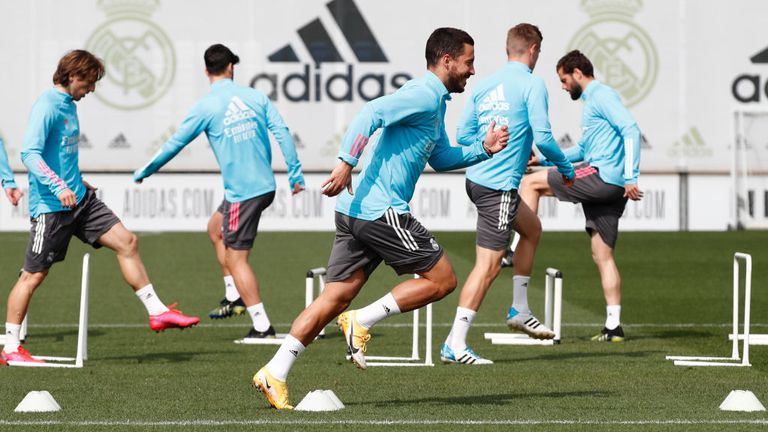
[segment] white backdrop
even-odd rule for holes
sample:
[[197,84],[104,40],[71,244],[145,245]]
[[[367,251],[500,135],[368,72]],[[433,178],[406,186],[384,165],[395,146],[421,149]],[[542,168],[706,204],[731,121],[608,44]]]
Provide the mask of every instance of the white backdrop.
[[[223,3],[211,0],[4,0],[0,2],[2,52],[0,68],[4,104],[0,104],[0,129],[15,169],[22,170],[18,156],[30,106],[49,85],[58,58],[70,48],[88,48],[107,60],[107,75],[96,91],[79,104],[83,140],[80,155],[83,170],[132,170],[143,164],[174,129],[194,102],[208,91],[202,58],[203,50],[212,43],[224,42],[242,57],[236,71],[236,81],[272,93],[281,112],[298,139],[300,157],[307,170],[328,170],[332,165],[343,130],[368,96],[391,92],[409,77],[424,73],[423,45],[431,30],[442,25],[464,28],[476,39],[477,73],[468,87],[505,63],[504,40],[507,28],[523,20],[539,25],[544,34],[543,51],[535,72],[545,79],[550,92],[550,110],[554,133],[566,145],[578,141],[581,106],[560,90],[553,68],[559,57],[574,46],[588,52],[596,64],[598,77],[620,89],[645,137],[641,166],[644,172],[669,172],[685,166],[692,171],[726,171],[731,134],[729,113],[736,106],[768,106],[768,54],[758,55],[768,47],[765,31],[768,2],[759,0],[705,1],[677,0],[598,0],[568,1],[546,0],[423,1],[319,0],[229,0]],[[204,139],[198,139],[166,168],[173,170],[216,170],[216,165]],[[466,97],[459,94],[450,105],[446,121],[451,136]],[[337,52],[339,62],[317,61],[306,46]],[[364,23],[351,14],[340,26],[327,5],[339,6],[344,13],[356,8]],[[289,46],[296,62],[277,62],[272,55]],[[331,43],[323,45],[317,28],[324,29]],[[360,27],[371,31],[368,40],[360,36]],[[282,160],[277,155],[274,167],[283,169]],[[379,57],[366,58],[364,54],[375,51]],[[360,60],[353,47],[364,53]],[[357,34],[348,40],[345,33]]]
[[[555,135],[564,148],[578,141],[581,106],[561,90],[553,66],[568,49],[579,48],[592,57],[598,78],[618,89],[644,133],[640,186],[648,192],[643,203],[630,205],[622,226],[627,229],[679,229],[678,177],[664,175],[684,170],[709,176],[691,177],[688,212],[690,229],[725,229],[731,192],[726,176],[733,132],[730,124],[733,108],[768,108],[768,40],[765,30],[768,2],[759,0],[705,1],[681,0],[483,0],[374,1],[370,0],[229,0],[223,3],[211,0],[1,0],[0,4],[2,52],[0,56],[0,131],[15,171],[25,172],[19,158],[28,112],[35,99],[51,85],[51,77],[59,57],[72,48],[87,48],[106,60],[107,74],[95,91],[78,104],[81,123],[80,161],[83,171],[121,174],[113,176],[87,175],[102,185],[108,204],[134,229],[204,229],[204,221],[222,196],[217,175],[190,173],[219,171],[205,139],[200,137],[163,170],[184,171],[190,175],[153,177],[147,186],[134,187],[126,173],[142,165],[173,132],[193,103],[209,90],[201,54],[211,43],[225,43],[242,57],[234,80],[269,93],[296,137],[299,155],[306,171],[326,172],[332,167],[345,127],[368,98],[393,91],[409,78],[424,74],[423,47],[428,36],[436,26],[462,27],[476,39],[476,74],[467,87],[505,64],[504,43],[507,28],[522,21],[537,24],[544,34],[543,50],[535,72],[544,78],[550,93],[550,115]],[[425,177],[414,200],[414,212],[432,229],[471,229],[474,222],[464,198],[462,176]],[[263,229],[331,229],[333,204],[318,195],[319,175],[299,206],[285,192],[265,217]],[[581,229],[582,220],[572,206],[560,204],[555,218],[549,212],[556,207],[542,205],[544,227],[554,229]],[[25,213],[0,205],[0,230],[29,228]],[[459,94],[451,101],[446,119],[451,136],[467,95]],[[450,193],[450,217],[444,217],[442,197]],[[278,171],[285,168],[278,150],[273,165]],[[162,213],[152,213],[152,206],[165,201]]]

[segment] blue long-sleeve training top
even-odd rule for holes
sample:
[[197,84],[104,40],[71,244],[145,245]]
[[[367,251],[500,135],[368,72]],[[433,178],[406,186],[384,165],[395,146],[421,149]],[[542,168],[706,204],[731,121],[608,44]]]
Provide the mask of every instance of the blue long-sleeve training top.
[[557,165],[560,172],[570,178],[574,177],[573,165],[566,159],[553,137],[548,116],[548,96],[545,84],[541,78],[532,74],[530,68],[522,63],[514,61],[508,63],[501,69],[478,84],[468,101],[457,128],[457,141],[461,144],[470,144],[483,137],[492,121],[496,121],[496,127],[507,125],[510,133],[509,145],[490,160],[470,167],[466,173],[466,177],[473,182],[491,189],[505,191],[518,188],[522,177],[525,172],[531,151],[532,143],[535,142],[540,152]]
[[582,137],[576,146],[566,149],[564,153],[571,162],[584,161],[597,168],[600,178],[607,183],[622,187],[626,184],[637,184],[639,175],[641,137],[639,129],[633,117],[623,104],[618,93],[608,86],[594,79],[584,88],[581,98],[584,102],[582,118]]
[[289,186],[291,190],[296,183],[304,187],[304,179],[292,137],[281,116],[266,95],[250,87],[239,86],[229,79],[222,79],[214,82],[209,93],[196,103],[175,133],[145,166],[135,171],[133,181],[140,181],[154,173],[170,160],[199,135],[205,131],[221,170],[226,200],[230,202],[240,202],[275,190],[276,186],[272,166],[272,155],[268,132],[272,133],[279,145],[288,168]]
[[350,125],[342,142],[339,158],[352,166],[356,166],[371,136],[377,129],[383,128],[368,163],[353,182],[353,196],[344,190],[337,200],[336,210],[351,217],[367,220],[374,220],[382,216],[389,207],[401,214],[410,212],[409,203],[413,195],[416,183],[427,162],[437,171],[445,171],[465,167],[489,158],[480,139],[468,147],[452,147],[445,132],[444,119],[447,100],[451,99],[448,90],[435,74],[427,72],[424,77],[411,80],[393,94],[381,97],[367,103]]
[[17,188],[9,162],[5,149],[4,144],[2,139],[0,137],[0,185],[3,189],[10,188]]
[[78,204],[84,198],[86,191],[79,168],[78,146],[80,131],[75,102],[70,95],[53,88],[42,94],[32,107],[21,151],[21,158],[29,173],[29,198],[30,214],[33,219],[43,213],[70,211],[63,207],[58,197],[64,190],[69,189],[75,194]]

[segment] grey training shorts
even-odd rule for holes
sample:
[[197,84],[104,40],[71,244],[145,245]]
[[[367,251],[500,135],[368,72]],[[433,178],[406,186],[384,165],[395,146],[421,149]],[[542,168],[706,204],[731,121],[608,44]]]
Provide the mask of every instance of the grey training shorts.
[[257,234],[259,221],[262,213],[273,201],[276,193],[273,191],[262,195],[239,202],[230,202],[225,200],[219,211],[223,210],[222,232],[224,244],[227,248],[238,250],[250,250],[252,247]]
[[55,263],[65,259],[70,240],[73,235],[79,238],[83,242],[89,244],[95,248],[101,247],[97,240],[121,220],[100,200],[95,195],[95,191],[88,189],[85,196],[75,208],[70,211],[44,213],[31,220],[31,229],[29,242],[25,254],[24,270],[28,272],[39,272],[47,270]]
[[517,214],[519,202],[519,196],[517,190],[502,191],[491,189],[475,183],[467,179],[466,184],[467,195],[477,208],[476,244],[481,247],[492,250],[499,251],[504,250],[508,247],[513,230],[513,223]]
[[608,246],[615,248],[618,236],[618,225],[628,200],[624,196],[624,188],[606,183],[600,178],[597,168],[587,165],[580,165],[576,168],[576,180],[572,186],[566,187],[563,181],[562,176],[556,169],[549,169],[548,174],[548,184],[555,195],[559,200],[582,204],[586,220],[585,230],[591,234],[594,229]]
[[431,270],[443,255],[443,249],[435,240],[431,233],[418,222],[410,213],[400,214],[390,207],[380,219],[369,221],[356,218],[337,212],[335,216],[336,234],[327,268],[326,280],[330,282],[347,280],[356,270],[363,269],[366,279],[370,276],[382,260],[399,274],[422,273]]

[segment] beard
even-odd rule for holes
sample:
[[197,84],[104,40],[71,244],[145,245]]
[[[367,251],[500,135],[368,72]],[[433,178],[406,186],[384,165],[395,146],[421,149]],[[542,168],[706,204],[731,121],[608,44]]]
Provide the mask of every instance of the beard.
[[570,96],[573,100],[578,100],[582,94],[583,93],[583,89],[582,88],[579,84],[574,82],[572,88],[569,92]]
[[460,93],[464,91],[465,87],[467,81],[471,75],[469,74],[457,74],[451,73],[448,78],[448,81],[446,85],[447,90],[451,93]]

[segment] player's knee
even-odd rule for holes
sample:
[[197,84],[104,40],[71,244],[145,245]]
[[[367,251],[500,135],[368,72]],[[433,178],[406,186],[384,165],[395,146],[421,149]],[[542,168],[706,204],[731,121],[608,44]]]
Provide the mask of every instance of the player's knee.
[[126,241],[124,247],[126,253],[132,255],[138,252],[138,245],[139,241],[137,235],[131,232],[129,232],[127,236]]
[[448,295],[454,291],[457,286],[457,279],[454,272],[452,271],[443,275],[435,281],[435,298],[440,299]]
[[32,292],[43,282],[47,275],[47,271],[37,272],[30,272],[22,271],[19,280],[21,286],[26,290]]

